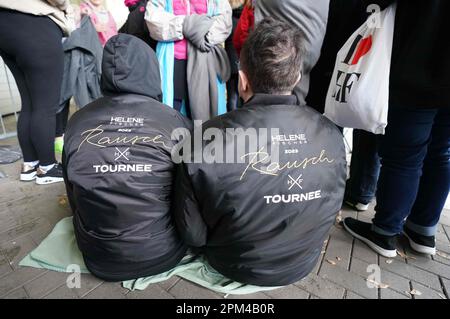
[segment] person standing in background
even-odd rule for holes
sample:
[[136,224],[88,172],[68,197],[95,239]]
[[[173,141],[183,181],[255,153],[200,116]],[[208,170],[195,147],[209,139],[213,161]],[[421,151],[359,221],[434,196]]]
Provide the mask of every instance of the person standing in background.
[[239,57],[243,46],[249,35],[249,34],[254,28],[255,21],[254,16],[254,0],[246,0],[244,7],[234,33],[233,38],[233,44],[237,52]]
[[[191,61],[195,61],[194,56],[188,56],[190,45],[196,48],[195,52],[199,52],[198,56],[205,55],[217,47],[221,46],[232,32],[232,11],[228,0],[154,0],[147,3],[145,18],[151,37],[159,42],[156,51],[159,60],[162,74],[163,96],[163,102],[177,110],[187,117],[195,119],[205,119],[226,113],[225,83],[228,79],[196,78],[191,83],[189,79],[190,75],[188,70]],[[212,90],[216,90],[217,102],[213,100],[209,106],[210,110],[206,110],[199,106],[198,99],[194,103],[192,94],[197,94],[200,89],[209,86],[208,97],[212,95]],[[222,73],[219,68],[225,69],[223,62],[229,63],[225,53],[226,61],[220,60],[217,55],[213,58],[216,70],[213,72]],[[208,70],[203,70],[205,76],[209,76],[212,72]],[[204,28],[205,24],[210,28],[205,32]],[[197,64],[193,68],[205,67]],[[206,100],[204,95],[199,99]],[[197,115],[202,112],[202,116]]]
[[117,28],[116,22],[110,12],[105,8],[103,0],[86,0],[80,4],[80,9],[82,14],[90,16],[91,19],[97,31],[102,46],[104,46],[110,38],[118,33]]
[[324,40],[327,25],[330,1],[326,0],[257,0],[254,5],[255,7],[255,22],[256,24],[265,17],[270,16],[278,20],[286,22],[300,29],[305,35],[305,47],[307,54],[303,62],[302,73],[302,80],[294,91],[300,105],[304,105],[306,97],[308,93],[310,80],[310,73],[320,57],[322,44]]
[[[389,258],[396,256],[396,236],[402,233],[406,236],[412,249],[420,253],[432,255],[436,254],[436,244],[435,237],[439,220],[450,188],[450,44],[446,40],[450,22],[446,14],[450,11],[450,2],[441,0],[420,1],[416,0],[398,0],[397,5],[391,62],[388,123],[385,134],[379,137],[379,155],[381,159],[381,169],[377,187],[375,214],[372,223],[367,223],[351,218],[345,218],[344,223],[345,229],[356,238],[361,240],[378,253]],[[380,5],[381,10],[395,1],[391,0],[371,1]]]
[[68,18],[70,14],[70,3],[66,0],[24,0],[18,1],[0,0],[0,55],[13,74],[19,90],[22,104],[17,126],[17,131],[19,142],[24,158],[24,162],[20,176],[20,181],[31,181],[36,180],[36,184],[48,184],[63,181],[62,169],[56,161],[54,147],[56,120],[56,113],[59,102],[63,72],[63,60],[62,37],[69,34],[72,27]]
[[229,0],[231,7],[233,11],[232,17],[233,23],[233,29],[232,33],[228,38],[225,43],[225,48],[229,57],[231,66],[231,75],[230,79],[227,83],[227,110],[231,111],[237,108],[239,104],[238,83],[238,68],[239,56],[233,44],[233,37],[239,20],[244,8],[245,0]]

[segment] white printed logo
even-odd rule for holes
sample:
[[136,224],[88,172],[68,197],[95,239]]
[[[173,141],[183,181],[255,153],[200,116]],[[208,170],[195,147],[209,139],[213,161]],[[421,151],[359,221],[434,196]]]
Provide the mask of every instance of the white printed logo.
[[143,126],[144,124],[144,119],[142,118],[126,117],[116,116],[112,116],[110,121],[110,125],[127,126]]
[[305,134],[292,134],[288,135],[275,135],[271,137],[272,139],[272,144],[279,145],[298,145],[307,144],[308,142]]
[[130,154],[129,149],[131,148],[128,148],[123,151],[120,150],[116,147],[115,146],[116,151],[114,155],[115,155],[115,161],[117,161],[122,158],[123,158],[128,161],[129,161],[128,155],[129,156]]
[[301,173],[295,180],[291,175],[288,175],[289,181],[288,179],[289,190],[291,190],[294,186],[298,186],[300,189],[304,189],[303,188],[301,185],[301,184],[303,181],[303,179],[301,179],[302,175]]

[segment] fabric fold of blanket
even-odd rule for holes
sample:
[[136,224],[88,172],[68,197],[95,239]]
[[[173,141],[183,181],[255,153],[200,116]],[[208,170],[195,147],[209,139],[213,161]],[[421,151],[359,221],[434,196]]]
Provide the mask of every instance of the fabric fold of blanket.
[[[241,295],[276,289],[279,287],[260,287],[241,283],[230,280],[214,270],[202,256],[197,256],[187,255],[178,265],[171,270],[158,275],[126,281],[122,282],[123,287],[132,290],[145,290],[149,285],[167,280],[173,276],[177,276],[219,293]],[[77,246],[73,226],[72,217],[67,217],[58,222],[50,234],[43,240],[41,244],[24,258],[18,265],[69,273],[77,269],[82,273],[90,273],[84,263],[82,255]]]
[[205,121],[218,115],[218,94],[217,81],[227,82],[231,75],[231,66],[225,49],[219,45],[212,45],[208,42],[206,37],[213,23],[213,18],[205,15],[193,15],[185,17],[183,28],[184,37],[188,40],[187,80],[192,119]]

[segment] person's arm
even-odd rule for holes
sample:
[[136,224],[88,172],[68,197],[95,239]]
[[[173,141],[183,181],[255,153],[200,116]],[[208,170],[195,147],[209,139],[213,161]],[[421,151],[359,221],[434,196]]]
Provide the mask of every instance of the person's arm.
[[211,28],[206,36],[207,40],[211,45],[215,45],[219,44],[224,43],[226,39],[230,36],[233,27],[232,18],[232,9],[230,5],[228,0],[220,0],[218,10],[219,14],[213,17],[214,21]]
[[233,44],[237,52],[238,56],[240,56],[240,53],[245,42],[248,37],[250,30],[253,26],[251,24],[254,19],[250,17],[253,13],[253,9],[249,6],[245,6],[239,20],[233,36]]
[[165,11],[165,0],[157,0],[155,4],[154,1],[149,1],[146,8],[145,19],[148,29],[152,38],[158,41],[177,41],[183,39],[183,24],[185,16],[178,16],[171,13]]
[[179,234],[188,246],[195,247],[202,247],[206,245],[207,241],[207,227],[201,215],[199,206],[188,171],[187,165],[183,163],[178,165],[176,175],[175,189],[173,201],[173,215]]

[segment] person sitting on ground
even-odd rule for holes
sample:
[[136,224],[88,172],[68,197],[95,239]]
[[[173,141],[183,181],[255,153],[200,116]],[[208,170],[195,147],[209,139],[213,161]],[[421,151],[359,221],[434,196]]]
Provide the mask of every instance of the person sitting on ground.
[[74,226],[76,238],[88,269],[99,278],[109,281],[123,281],[157,274],[170,270],[184,257],[186,248],[176,232],[170,213],[171,195],[175,166],[171,159],[171,150],[175,142],[171,140],[172,129],[181,128],[190,128],[190,123],[178,112],[160,103],[162,91],[158,61],[153,50],[141,40],[131,35],[119,34],[108,41],[104,49],[101,85],[104,96],[75,113],[69,122],[65,136],[65,144],[63,154],[63,170],[69,202],[74,214]]
[[[239,282],[261,286],[278,286],[287,285],[297,281],[309,274],[318,261],[324,241],[341,207],[345,187],[346,169],[345,150],[342,135],[335,125],[316,111],[304,105],[299,107],[293,90],[301,77],[304,37],[301,31],[284,23],[266,17],[250,35],[242,50],[239,90],[241,98],[246,102],[242,108],[212,119],[199,128],[205,136],[201,149],[197,148],[187,157],[186,152],[193,141],[188,138],[183,146],[183,162],[178,166],[174,200],[174,218],[180,234],[193,251],[203,253],[212,267],[229,278]],[[228,157],[234,150],[236,139],[238,150],[247,145],[254,150],[236,157],[232,164]],[[252,130],[260,133],[259,141],[250,138]],[[204,162],[195,159],[203,155],[207,155]],[[219,154],[227,155],[226,163],[220,158]],[[265,161],[270,155],[273,159],[270,164]],[[210,159],[208,149],[215,153]]]

